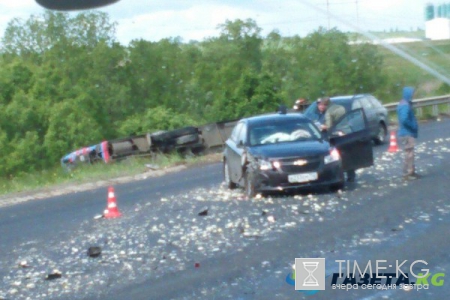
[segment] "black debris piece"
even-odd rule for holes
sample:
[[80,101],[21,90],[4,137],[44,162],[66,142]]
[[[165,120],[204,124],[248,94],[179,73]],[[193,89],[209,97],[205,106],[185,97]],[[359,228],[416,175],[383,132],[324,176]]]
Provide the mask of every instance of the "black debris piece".
[[206,208],[204,209],[197,214],[200,216],[207,216],[208,214],[208,208]]
[[57,279],[62,277],[62,275],[60,271],[56,270],[54,270],[53,273],[48,274],[45,279],[46,280],[52,280]]
[[87,252],[88,256],[95,258],[95,257],[99,257],[101,254],[101,247],[93,246],[94,247],[89,247],[88,251]]

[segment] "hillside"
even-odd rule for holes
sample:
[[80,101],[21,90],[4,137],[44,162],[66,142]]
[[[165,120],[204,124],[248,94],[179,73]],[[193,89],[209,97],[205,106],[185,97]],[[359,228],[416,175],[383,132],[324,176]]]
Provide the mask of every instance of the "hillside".
[[[369,32],[368,36],[356,33],[347,33],[349,40],[353,43],[369,42],[378,45],[377,47],[383,58],[383,71],[387,78],[388,86],[393,84],[398,86],[411,85],[417,87],[416,97],[419,98],[432,96],[450,92],[449,86],[444,84],[437,76],[418,66],[422,63],[438,73],[450,79],[450,40],[433,41],[426,39],[424,30],[417,30],[415,31],[403,31]],[[385,102],[396,101],[399,95],[390,95],[391,87],[386,87],[386,94],[383,98]],[[381,41],[386,42],[403,54],[403,56],[381,45]],[[369,37],[377,37],[375,41]]]
[[392,51],[381,46],[378,47],[384,58],[384,72],[391,78],[400,85],[411,84],[417,87],[418,91],[415,97],[426,97],[445,93],[445,88],[442,82],[434,75],[418,66],[419,62],[424,64],[433,70],[443,75],[448,78],[450,77],[450,41],[434,41],[425,40],[418,42],[391,44],[414,60],[416,64]]

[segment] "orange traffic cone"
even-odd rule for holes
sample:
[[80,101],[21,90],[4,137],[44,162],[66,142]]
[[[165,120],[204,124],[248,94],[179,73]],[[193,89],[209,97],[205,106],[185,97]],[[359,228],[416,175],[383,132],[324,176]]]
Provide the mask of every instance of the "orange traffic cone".
[[390,137],[390,145],[388,149],[388,152],[397,152],[398,150],[396,135],[395,131],[392,131]]
[[109,187],[108,190],[107,207],[105,211],[104,212],[104,218],[116,218],[121,216],[121,214],[118,209],[115,195],[113,187]]

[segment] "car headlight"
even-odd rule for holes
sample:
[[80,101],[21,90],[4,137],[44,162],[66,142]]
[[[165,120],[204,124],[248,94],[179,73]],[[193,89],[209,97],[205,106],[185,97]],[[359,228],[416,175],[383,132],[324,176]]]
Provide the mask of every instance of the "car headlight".
[[330,150],[330,154],[324,157],[324,163],[327,164],[341,160],[340,159],[340,155],[337,149],[335,148],[334,148]]
[[270,162],[266,160],[261,159],[260,158],[259,163],[260,170],[268,170],[272,169],[272,165],[271,162]]

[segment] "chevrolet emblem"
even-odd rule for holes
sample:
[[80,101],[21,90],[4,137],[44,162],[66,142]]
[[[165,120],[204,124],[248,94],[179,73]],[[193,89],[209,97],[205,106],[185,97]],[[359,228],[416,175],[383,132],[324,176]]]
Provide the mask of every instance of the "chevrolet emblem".
[[294,165],[298,166],[302,166],[308,163],[307,160],[299,159],[301,160],[298,160],[294,161]]

